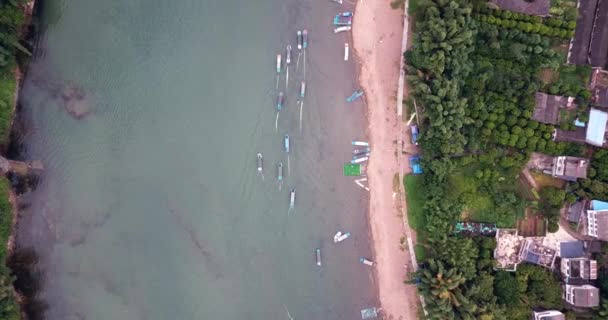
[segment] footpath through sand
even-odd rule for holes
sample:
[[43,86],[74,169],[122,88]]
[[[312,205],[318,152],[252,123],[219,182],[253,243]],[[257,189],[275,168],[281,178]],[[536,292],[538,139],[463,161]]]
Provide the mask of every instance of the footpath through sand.
[[[369,130],[372,153],[367,171],[370,190],[370,223],[377,266],[377,275],[380,300],[386,319],[417,320],[419,301],[415,285],[404,284],[404,280],[409,278],[409,273],[415,269],[413,254],[408,248],[408,244],[412,247],[415,237],[407,224],[407,208],[400,192],[394,193],[394,174],[405,172],[406,164],[402,159],[401,148],[407,152],[414,151],[414,147],[409,145],[409,140],[403,138],[404,127],[403,122],[397,114],[397,92],[402,52],[403,24],[403,9],[392,9],[389,0],[360,0],[357,4],[353,28],[354,48],[361,62],[361,69],[359,81],[365,92],[367,101]],[[398,185],[401,191],[402,181],[400,177]]]

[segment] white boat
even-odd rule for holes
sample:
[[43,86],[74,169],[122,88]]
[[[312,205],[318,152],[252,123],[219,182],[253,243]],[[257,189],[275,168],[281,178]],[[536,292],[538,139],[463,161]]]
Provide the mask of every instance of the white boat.
[[298,50],[300,50],[302,49],[302,45],[303,39],[302,32],[301,30],[297,30],[297,46]]
[[322,266],[321,253],[321,251],[318,247],[316,250],[316,265],[320,267]]
[[334,236],[334,242],[337,243],[342,241],[346,239],[350,236],[350,234],[349,232],[343,233],[340,231],[338,231]]
[[352,145],[355,146],[369,146],[369,143],[368,142],[358,141],[352,141]]
[[352,26],[342,26],[340,27],[334,28],[334,33],[336,34],[342,32],[351,31]]
[[291,45],[287,45],[286,50],[286,64],[289,65],[291,63],[292,49]]
[[364,162],[369,160],[369,157],[365,156],[367,157],[363,157],[351,160],[351,164],[355,164]]
[[295,207],[295,188],[292,188],[290,194],[290,203],[289,208],[292,209]]
[[360,262],[364,264],[369,266],[373,266],[374,264],[374,262],[366,259],[362,257],[360,257]]
[[281,72],[281,54],[277,54],[276,61],[276,72],[279,73]]
[[257,170],[260,174],[263,170],[263,157],[262,153],[258,153],[257,156]]
[[331,1],[339,4],[343,4],[343,0],[333,0]]
[[347,43],[345,43],[344,48],[344,61],[348,61],[349,57],[349,44]]

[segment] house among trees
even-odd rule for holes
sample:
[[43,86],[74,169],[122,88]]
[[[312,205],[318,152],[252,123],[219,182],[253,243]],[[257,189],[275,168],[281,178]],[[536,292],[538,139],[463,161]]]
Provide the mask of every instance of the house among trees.
[[496,236],[497,244],[494,253],[494,257],[497,263],[496,268],[508,271],[516,271],[518,263],[527,262],[549,268],[553,268],[556,260],[556,250],[545,245],[543,237],[533,237],[525,238],[518,235],[517,229],[497,229]]
[[585,212],[584,216],[581,220],[582,224],[580,227],[582,234],[604,241],[608,241],[608,203],[600,201],[594,200],[591,203],[591,208]]
[[591,260],[586,257],[581,257],[577,258],[561,258],[561,272],[566,281],[566,283],[570,283],[569,279],[588,281],[597,279],[597,260]]
[[573,131],[569,131],[558,129],[555,130],[554,140],[559,142],[560,141],[580,143],[585,143],[600,147],[608,147],[606,143],[606,130],[608,118],[608,113],[599,109],[591,108],[589,115],[589,120],[585,127],[586,128],[578,128]]
[[576,307],[580,307],[584,308],[595,307],[599,306],[600,298],[599,289],[593,286],[589,285],[570,285],[566,284],[564,287],[564,300],[568,303]]
[[548,311],[537,312],[533,312],[533,320],[564,320],[566,319],[564,314],[559,311],[553,310],[546,310]]
[[565,156],[559,156],[554,158],[552,170],[552,176],[565,180],[570,181],[575,181],[579,178],[586,178],[589,164],[589,160],[584,158]]
[[560,120],[560,109],[565,108],[571,109],[576,107],[573,97],[567,97],[545,94],[547,93],[537,92],[535,95],[535,101],[536,101],[532,119],[543,123],[552,124],[558,124]]
[[572,204],[568,205],[566,213],[567,220],[570,222],[579,223],[581,217],[584,213],[584,212],[587,208],[589,201],[585,199],[576,202]]
[[491,0],[491,2],[497,6],[502,9],[530,15],[542,16],[545,17],[549,15],[550,5],[551,5],[550,0],[538,0],[534,1],[518,0]]
[[577,21],[574,36],[571,41],[567,59],[568,63],[577,65],[588,64],[595,67],[605,67],[608,60],[608,1],[602,0],[587,0],[585,1],[578,1],[579,8]]

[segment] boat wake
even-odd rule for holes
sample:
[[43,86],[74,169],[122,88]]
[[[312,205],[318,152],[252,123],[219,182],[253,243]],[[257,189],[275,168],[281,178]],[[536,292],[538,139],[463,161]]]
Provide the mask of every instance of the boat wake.
[[289,80],[289,66],[287,66],[286,71],[286,76],[285,91],[287,92]]
[[280,112],[278,110],[276,115],[275,122],[275,132],[278,132],[278,124],[279,116]]
[[288,175],[290,175],[290,157],[288,153],[287,155],[287,163]]
[[303,101],[299,101],[299,130],[301,134],[302,132],[302,125],[303,111],[303,107],[304,101],[302,100]]
[[295,320],[290,314],[286,306],[284,305],[283,305],[286,312],[290,320]]
[[301,52],[298,52],[298,56],[296,64],[296,72],[297,72],[299,68],[299,64],[301,55]]
[[306,77],[306,49],[304,49],[303,60],[303,73],[305,79]]
[[281,181],[279,181],[278,184],[278,190],[281,191],[282,190],[282,186],[283,182]]

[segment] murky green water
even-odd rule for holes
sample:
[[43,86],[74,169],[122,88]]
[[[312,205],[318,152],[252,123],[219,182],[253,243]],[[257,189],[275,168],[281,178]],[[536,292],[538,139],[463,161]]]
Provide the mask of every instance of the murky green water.
[[[25,198],[30,206],[24,213],[19,232],[19,246],[36,248],[45,277],[41,298],[50,304],[46,319],[288,319],[287,310],[294,319],[357,319],[361,308],[377,304],[371,270],[358,262],[360,256],[371,257],[366,220],[367,194],[341,175],[341,165],[352,157],[350,141],[366,134],[362,103],[346,105],[343,100],[356,87],[354,64],[342,62],[342,46],[348,37],[331,33],[330,18],[342,8],[329,1],[265,0],[172,0],[48,1],[43,10],[44,30],[21,97],[25,116],[31,129],[24,139],[28,157],[42,159],[47,169],[37,190]],[[275,57],[289,42],[295,47],[286,102],[275,130]],[[296,70],[295,30],[307,26],[311,36],[304,76],[304,56]],[[305,76],[308,88],[303,111],[303,129],[299,132],[299,111],[296,105],[299,83]],[[279,192],[275,167],[279,161],[285,162],[286,181]],[[338,228],[352,232],[353,237],[337,245],[331,239]],[[256,174],[256,152],[264,153],[265,179]],[[292,135],[289,162],[282,148],[284,133]],[[288,213],[290,187],[297,187],[296,209]],[[322,248],[323,268],[315,267],[314,248]],[[66,107],[85,116],[77,119],[66,112]],[[285,90],[285,70],[278,86]]]

